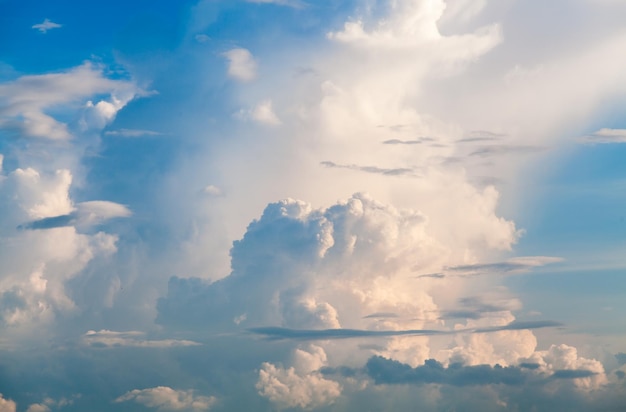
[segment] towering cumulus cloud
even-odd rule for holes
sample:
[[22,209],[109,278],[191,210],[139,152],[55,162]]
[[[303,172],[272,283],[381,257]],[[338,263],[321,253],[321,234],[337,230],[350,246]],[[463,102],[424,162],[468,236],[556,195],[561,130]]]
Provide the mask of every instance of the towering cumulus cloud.
[[[112,4],[92,5],[102,17],[101,36],[88,37],[63,4],[53,18],[64,26],[43,37],[25,25],[31,42],[45,42],[50,48],[61,36],[81,36],[89,47],[57,56],[37,71],[28,69],[33,57],[12,59],[19,68],[0,63],[0,411],[617,411],[626,408],[623,332],[618,332],[623,280],[602,279],[598,267],[623,268],[623,257],[603,260],[610,252],[589,258],[598,239],[621,239],[620,212],[605,213],[611,235],[585,237],[594,217],[574,220],[577,205],[555,197],[574,192],[594,197],[593,212],[605,187],[586,176],[587,171],[610,177],[613,190],[625,176],[614,170],[626,126],[607,107],[623,107],[626,44],[621,22],[626,6],[613,1],[557,0],[552,4],[516,0],[156,1],[150,15],[136,2],[127,2],[123,13],[109,13]],[[587,182],[554,178],[576,149],[603,152],[610,174],[587,158],[574,168]],[[42,33],[61,26],[48,19],[32,27]],[[110,54],[89,57],[114,37]],[[558,209],[558,219],[548,219],[545,211]],[[32,50],[44,50],[43,43],[28,44]],[[593,285],[583,271],[592,267]],[[54,62],[74,62],[59,70]]]

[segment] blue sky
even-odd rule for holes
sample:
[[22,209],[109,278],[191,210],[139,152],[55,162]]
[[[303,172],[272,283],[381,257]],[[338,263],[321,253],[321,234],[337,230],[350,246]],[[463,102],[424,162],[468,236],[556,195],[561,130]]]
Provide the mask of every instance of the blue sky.
[[98,411],[381,410],[431,411],[620,410],[626,407],[626,259],[626,167],[625,73],[623,16],[626,8],[620,1],[356,0],[142,1],[97,3],[0,0],[0,412]]

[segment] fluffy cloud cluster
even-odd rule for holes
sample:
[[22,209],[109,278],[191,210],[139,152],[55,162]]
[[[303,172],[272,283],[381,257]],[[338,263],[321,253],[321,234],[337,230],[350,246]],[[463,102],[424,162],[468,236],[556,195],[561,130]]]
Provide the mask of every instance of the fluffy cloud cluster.
[[324,378],[320,372],[321,368],[327,364],[327,358],[323,348],[311,344],[309,350],[296,349],[293,358],[294,366],[288,368],[278,367],[270,363],[263,363],[259,375],[259,379],[256,385],[260,395],[267,398],[281,408],[293,408],[297,407],[307,409],[315,408],[330,404],[341,394],[341,386],[337,382]]

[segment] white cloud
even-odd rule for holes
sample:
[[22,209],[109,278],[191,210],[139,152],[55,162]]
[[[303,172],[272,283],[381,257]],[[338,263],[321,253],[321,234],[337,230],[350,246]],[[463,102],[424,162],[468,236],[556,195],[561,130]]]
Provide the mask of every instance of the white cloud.
[[298,408],[311,409],[331,404],[341,395],[341,385],[334,381],[324,378],[318,370],[327,363],[326,354],[320,346],[311,345],[308,350],[297,349],[294,354],[294,367],[285,368],[268,363],[263,363],[256,386],[260,395],[265,397],[281,409],[292,408]]
[[[113,119],[116,113],[129,101],[140,92],[131,81],[112,80],[103,76],[102,68],[88,62],[80,66],[64,72],[49,74],[23,76],[12,82],[0,84],[0,100],[3,104],[0,110],[0,128],[17,129],[25,136],[56,140],[70,139],[71,134],[67,124],[57,120],[46,112],[53,109],[57,110],[67,104],[84,102],[86,106],[84,115],[80,122],[82,128],[101,128]],[[101,100],[95,104],[87,99],[96,94],[110,94],[109,100]]]
[[274,112],[273,109],[271,100],[265,100],[257,105],[252,111],[251,115],[253,119],[261,123],[272,125],[277,125],[282,124],[280,120]]
[[581,143],[590,144],[603,144],[622,143],[626,143],[626,129],[613,129],[603,128],[591,134],[584,136],[578,139]]
[[52,29],[61,28],[62,26],[61,24],[55,23],[50,20],[46,18],[42,23],[36,24],[31,27],[34,29],[40,30],[39,31],[44,34],[48,32],[47,31]]
[[144,389],[137,389],[130,391],[116,399],[115,402],[122,402],[133,401],[150,408],[154,408],[158,411],[162,412],[177,411],[208,411],[217,401],[215,397],[211,397],[196,395],[193,390],[175,390],[169,387],[163,386]]
[[264,100],[256,105],[254,108],[247,110],[242,109],[234,116],[242,120],[248,120],[250,119],[262,124],[273,126],[281,125],[281,121],[274,112],[272,102],[271,100]]
[[251,53],[247,49],[241,48],[235,48],[228,51],[223,54],[229,62],[228,71],[229,76],[237,80],[246,82],[252,80],[256,77],[257,63]]
[[132,347],[155,348],[183,347],[186,346],[197,346],[201,344],[199,343],[187,340],[167,339],[144,339],[144,332],[134,331],[121,332],[106,330],[95,331],[91,330],[83,335],[82,340],[84,344],[92,346],[115,347]]

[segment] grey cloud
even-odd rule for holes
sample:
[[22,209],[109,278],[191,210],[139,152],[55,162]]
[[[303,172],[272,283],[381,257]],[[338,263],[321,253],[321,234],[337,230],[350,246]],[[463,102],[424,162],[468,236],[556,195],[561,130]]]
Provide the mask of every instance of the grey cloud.
[[324,161],[320,163],[320,164],[326,167],[331,168],[339,168],[360,171],[368,173],[378,174],[390,176],[418,176],[413,169],[405,168],[382,168],[375,166],[362,166],[351,164],[346,165],[340,164],[335,163],[331,161]]
[[543,321],[513,321],[507,325],[503,326],[480,328],[474,330],[473,333],[485,333],[502,331],[509,330],[516,330],[537,329],[553,327],[560,327],[564,324],[555,321],[545,320]]
[[270,340],[281,340],[285,339],[298,340],[330,340],[339,339],[362,338],[392,337],[399,336],[424,336],[447,335],[463,333],[488,333],[509,330],[515,330],[536,329],[563,326],[558,322],[546,320],[547,321],[515,321],[503,326],[454,330],[435,330],[423,329],[395,330],[373,330],[351,329],[322,329],[318,330],[306,329],[294,329],[278,327],[258,327],[247,329],[250,333],[263,336]]
[[96,225],[113,218],[122,217],[129,217],[131,214],[130,210],[124,206],[113,202],[103,201],[90,201],[80,203],[76,205],[76,210],[68,214],[44,218],[32,221],[18,226],[18,229],[27,230],[42,230],[69,226],[86,227]]
[[518,367],[504,367],[497,365],[492,367],[488,365],[468,366],[453,364],[446,368],[440,363],[432,359],[427,360],[423,365],[415,368],[397,361],[378,356],[374,356],[368,360],[365,368],[369,376],[374,379],[376,384],[425,384],[429,383],[446,384],[456,386],[470,386],[495,384],[516,385],[523,385],[528,379],[527,373]]
[[327,329],[321,330],[293,329],[277,327],[259,327],[248,329],[251,333],[264,336],[271,340],[291,339],[294,340],[327,340],[357,338],[371,338],[382,337],[405,336],[428,336],[449,334],[452,332],[433,330],[402,330],[398,331],[386,330],[381,331],[375,330],[345,329]]
[[470,153],[470,156],[474,156],[485,157],[497,155],[516,154],[531,154],[541,152],[546,150],[547,148],[539,146],[506,145],[494,145],[492,146],[485,146],[475,151]]
[[556,370],[550,378],[557,379],[572,379],[585,378],[593,376],[597,374],[595,372],[587,370]]
[[622,352],[615,354],[615,357],[620,365],[625,365],[626,363],[626,353],[620,353]]
[[496,133],[488,131],[480,130],[470,132],[466,137],[465,137],[456,141],[459,143],[471,143],[491,141],[496,141],[500,140],[504,137],[506,137],[506,134],[500,133]]
[[382,143],[388,145],[415,145],[424,143],[428,142],[432,142],[436,140],[436,139],[428,137],[420,137],[420,138],[412,140],[391,139],[383,141]]
[[398,314],[389,312],[376,312],[378,313],[373,313],[365,316],[363,317],[364,319],[373,318],[395,318],[399,317]]
[[547,264],[562,262],[562,258],[545,256],[528,256],[513,258],[503,262],[485,263],[447,267],[445,270],[447,276],[454,275],[459,275],[464,276],[468,275],[489,274],[513,274],[526,272],[534,268],[543,266]]

